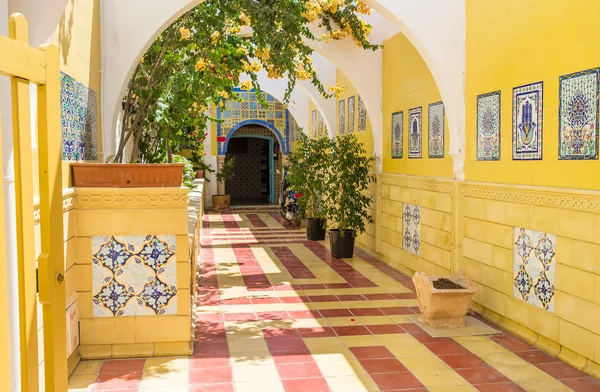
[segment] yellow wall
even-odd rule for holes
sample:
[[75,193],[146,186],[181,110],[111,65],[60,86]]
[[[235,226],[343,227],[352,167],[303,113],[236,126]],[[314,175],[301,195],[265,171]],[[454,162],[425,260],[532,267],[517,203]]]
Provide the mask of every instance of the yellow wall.
[[[431,73],[421,57],[417,51],[404,35],[400,33],[384,42],[383,61],[383,172],[398,173],[427,176],[453,178],[452,159],[448,154],[449,146],[449,132],[446,117],[445,120],[445,158],[428,159],[428,104],[441,101],[441,96]],[[408,110],[422,106],[422,158],[416,159],[408,159]],[[404,111],[403,159],[391,159],[391,141],[392,113]]]
[[[359,141],[363,143],[367,152],[367,156],[371,157],[374,153],[374,148],[373,133],[369,117],[367,112],[367,128],[366,132],[358,132],[358,93],[348,78],[338,69],[336,73],[337,82],[348,89],[345,92],[341,93],[339,98],[336,101],[336,120],[335,129],[333,133],[335,135],[339,135],[339,123],[338,104],[341,99],[346,101],[345,107],[346,117],[348,108],[347,103],[347,99],[350,97],[355,96],[355,106],[354,133],[357,137]],[[347,131],[348,119],[346,119],[346,133]]]
[[[568,1],[560,0],[527,1],[517,0],[493,1],[483,0],[467,0],[467,56],[466,105],[467,161],[465,166],[466,178],[470,180],[589,189],[597,189],[600,184],[600,161],[558,161],[558,134],[559,76],[600,66],[600,42],[598,38],[597,24],[600,11],[600,2],[593,0]],[[543,161],[512,161],[512,88],[539,81],[544,81],[543,146]],[[476,162],[476,95],[501,90],[501,161]]]

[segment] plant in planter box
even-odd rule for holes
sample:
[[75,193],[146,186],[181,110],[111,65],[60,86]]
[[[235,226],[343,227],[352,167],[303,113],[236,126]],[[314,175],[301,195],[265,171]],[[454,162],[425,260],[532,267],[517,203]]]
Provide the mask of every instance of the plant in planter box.
[[183,173],[183,186],[184,186],[192,190],[195,189],[194,180],[196,176],[192,162],[186,158],[180,155],[173,155],[173,163],[180,164],[184,164]]
[[331,166],[332,168],[327,187],[327,198],[329,202],[327,209],[327,214],[330,221],[335,223],[336,228],[330,231],[331,251],[333,257],[344,258],[351,258],[353,254],[355,238],[366,230],[366,224],[373,223],[373,219],[367,211],[373,199],[365,194],[371,182],[375,181],[374,177],[369,173],[375,159],[367,156],[363,145],[353,133],[348,135],[338,136],[332,143]]
[[[235,161],[235,157],[226,158],[221,168],[216,175],[217,181],[223,185],[223,189],[226,182],[230,180],[234,177]],[[213,209],[216,211],[223,211],[228,209],[230,205],[230,195],[225,194],[212,195],[213,205]]]
[[325,193],[330,170],[331,154],[331,140],[327,137],[312,139],[301,133],[301,138],[295,151],[291,153],[288,159],[289,167],[287,178],[293,191],[301,195],[298,199],[298,216],[302,219],[307,219],[307,240],[324,240],[327,221],[326,216],[326,211],[323,200]]

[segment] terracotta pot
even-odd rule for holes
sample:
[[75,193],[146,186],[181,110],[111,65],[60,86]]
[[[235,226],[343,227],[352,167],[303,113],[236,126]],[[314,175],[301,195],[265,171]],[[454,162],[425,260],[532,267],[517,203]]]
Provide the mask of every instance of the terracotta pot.
[[204,177],[204,170],[196,170],[196,179],[200,179]]
[[230,195],[214,195],[212,196],[213,206],[213,210],[218,212],[221,211],[225,211],[229,209],[230,205]]
[[145,187],[181,187],[183,178],[183,164],[116,164],[94,163],[72,163],[74,183],[75,187],[111,187],[122,188]]
[[445,277],[465,288],[463,289],[438,289],[434,288],[433,282],[441,277],[435,276],[428,276],[424,273],[415,273],[412,279],[415,287],[421,313],[419,321],[433,328],[458,328],[465,327],[466,323],[464,317],[468,312],[471,299],[475,292],[471,281],[466,277],[464,273],[458,274],[454,273],[449,277]]

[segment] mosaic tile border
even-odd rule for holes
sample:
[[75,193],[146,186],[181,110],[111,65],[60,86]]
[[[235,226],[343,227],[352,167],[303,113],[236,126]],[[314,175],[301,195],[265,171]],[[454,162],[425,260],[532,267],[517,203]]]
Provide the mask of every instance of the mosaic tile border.
[[422,158],[422,107],[417,107],[409,110],[408,142],[409,150],[408,155],[409,159]]
[[[559,138],[559,160],[598,160],[599,139],[598,128],[599,124],[598,117],[600,110],[600,67],[569,74],[559,77],[559,128],[558,132]],[[570,85],[578,82],[590,84],[580,89]],[[583,105],[588,106],[585,111]],[[574,93],[569,97],[570,92]]]
[[403,158],[403,152],[404,114],[403,110],[398,112],[392,113],[391,149],[391,153],[392,159],[399,159]]
[[531,84],[520,86],[513,89],[513,101],[512,105],[513,115],[513,160],[541,160],[543,153],[543,82],[537,82]]
[[445,150],[445,108],[443,102],[438,102],[429,104],[428,111],[428,158],[444,158]]
[[483,94],[477,96],[477,128],[476,135],[477,161],[499,161],[501,158],[501,91],[497,91]]

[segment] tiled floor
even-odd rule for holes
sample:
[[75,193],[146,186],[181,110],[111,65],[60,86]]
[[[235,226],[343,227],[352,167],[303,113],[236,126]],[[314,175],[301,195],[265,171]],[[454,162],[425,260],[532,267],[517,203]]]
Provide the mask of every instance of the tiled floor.
[[303,392],[401,391],[405,390],[443,392],[476,391],[490,392],[513,391],[600,391],[600,383],[508,333],[486,337],[432,338],[408,319],[419,311],[410,279],[358,249],[353,260],[332,259],[326,243],[306,242],[303,231],[281,225],[279,215],[262,209],[249,212],[206,216],[206,227],[203,234],[202,277],[200,281],[195,354],[192,358],[162,358],[82,362],[70,380],[70,391],[99,390],[110,391]]

